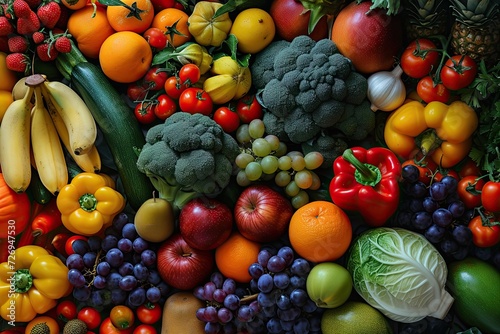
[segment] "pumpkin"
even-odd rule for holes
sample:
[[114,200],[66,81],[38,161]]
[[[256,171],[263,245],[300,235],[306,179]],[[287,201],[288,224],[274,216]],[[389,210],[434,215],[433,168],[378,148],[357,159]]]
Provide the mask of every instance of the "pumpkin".
[[231,28],[232,24],[231,18],[227,12],[214,18],[216,12],[222,5],[221,3],[205,1],[199,1],[195,6],[192,13],[189,17],[188,22],[188,27],[189,31],[197,43],[203,46],[220,46],[227,36]]
[[0,173],[0,238],[14,237],[24,231],[29,221],[30,215],[31,203],[28,197],[27,193],[17,193],[8,186],[5,181],[2,173]]

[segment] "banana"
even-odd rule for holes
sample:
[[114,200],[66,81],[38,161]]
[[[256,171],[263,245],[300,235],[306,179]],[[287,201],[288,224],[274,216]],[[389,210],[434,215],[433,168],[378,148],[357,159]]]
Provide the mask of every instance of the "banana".
[[52,194],[56,195],[62,188],[68,184],[68,171],[64,154],[60,139],[53,122],[47,110],[44,105],[40,86],[35,87],[35,104],[33,108],[33,112],[31,122],[31,143],[36,166],[40,179],[43,184]]
[[30,147],[30,125],[32,105],[30,101],[34,93],[34,87],[28,87],[24,97],[11,103],[7,109],[0,125],[0,155],[1,167],[4,179],[8,186],[16,192],[20,193],[26,190],[31,180]]
[[56,108],[64,123],[68,131],[71,150],[78,155],[87,153],[91,149],[95,142],[97,134],[97,127],[94,119],[90,111],[81,97],[70,87],[60,82],[56,81],[49,82],[45,81],[43,85],[47,89],[50,100]]
[[45,86],[40,86],[47,110],[53,122],[57,132],[64,146],[77,165],[85,172],[99,172],[101,168],[101,158],[96,146],[93,144],[87,153],[78,155],[72,150],[70,143],[69,133],[63,120],[50,98],[50,94]]

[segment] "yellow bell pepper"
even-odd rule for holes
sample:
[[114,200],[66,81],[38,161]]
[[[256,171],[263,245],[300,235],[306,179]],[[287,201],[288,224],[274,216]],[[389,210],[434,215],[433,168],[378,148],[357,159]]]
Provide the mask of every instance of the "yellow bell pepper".
[[110,225],[114,217],[124,209],[125,205],[125,199],[119,192],[114,189],[114,182],[110,177],[104,174],[99,174],[83,172],[75,176],[69,184],[62,188],[57,197],[57,206],[61,214],[62,222],[67,229],[74,233],[88,236],[97,234],[101,229]]
[[478,126],[478,118],[476,112],[472,108],[462,101],[454,101],[449,105],[439,102],[432,102],[426,105],[416,101],[410,101],[391,113],[386,121],[384,132],[384,137],[387,147],[404,159],[410,159],[420,152],[424,155],[429,156],[437,164],[444,168],[451,168],[467,156],[472,146],[472,135]]
[[9,261],[0,264],[0,316],[8,322],[29,322],[38,314],[44,313],[56,306],[58,299],[64,297],[72,287],[68,280],[68,269],[64,263],[58,258],[52,255],[42,247],[34,245],[27,245],[16,249],[9,257]]

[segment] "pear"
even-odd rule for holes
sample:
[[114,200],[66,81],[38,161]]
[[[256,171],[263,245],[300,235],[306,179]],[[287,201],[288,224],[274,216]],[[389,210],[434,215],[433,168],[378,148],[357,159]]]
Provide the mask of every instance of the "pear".
[[147,200],[140,206],[135,215],[134,222],[138,235],[145,240],[151,242],[161,242],[165,240],[173,234],[175,226],[175,218],[172,206],[167,200],[160,198],[151,198]]

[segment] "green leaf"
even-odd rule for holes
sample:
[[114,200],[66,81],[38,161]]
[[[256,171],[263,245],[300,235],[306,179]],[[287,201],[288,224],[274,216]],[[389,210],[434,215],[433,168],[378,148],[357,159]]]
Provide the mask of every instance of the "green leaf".
[[99,3],[108,6],[125,6],[123,7],[129,6],[120,0],[99,0]]
[[248,3],[251,3],[251,0],[230,0],[226,3],[216,11],[213,17],[214,18],[215,18],[226,13],[227,13],[231,12],[235,10],[239,7]]

